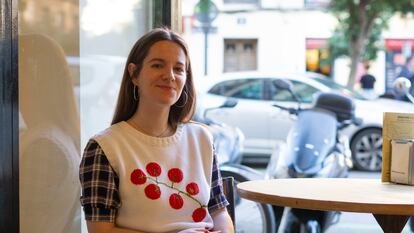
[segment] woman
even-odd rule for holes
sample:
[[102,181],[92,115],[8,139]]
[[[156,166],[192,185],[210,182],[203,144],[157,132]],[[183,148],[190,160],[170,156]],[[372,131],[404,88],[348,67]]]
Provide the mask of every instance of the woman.
[[195,94],[188,50],[185,42],[179,35],[167,29],[154,29],[139,39],[134,46],[128,57],[119,94],[118,101],[111,127],[92,138],[86,147],[80,168],[80,178],[82,185],[82,195],[81,199],[90,233],[111,232],[233,232],[232,222],[225,208],[228,203],[223,194],[221,180],[212,145],[212,138],[206,129],[199,124],[188,122],[193,113]]

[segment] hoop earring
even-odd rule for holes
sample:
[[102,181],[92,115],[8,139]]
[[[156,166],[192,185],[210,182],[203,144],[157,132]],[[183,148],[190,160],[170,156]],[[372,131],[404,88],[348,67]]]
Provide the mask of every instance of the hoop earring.
[[174,104],[175,106],[180,108],[184,107],[187,103],[188,99],[188,95],[185,90],[184,92],[183,90],[183,94],[185,95],[185,100],[183,104],[181,105],[177,105],[177,103]]
[[138,93],[139,91],[138,86],[134,85],[133,88],[133,97],[135,101],[138,101],[138,97],[139,97]]

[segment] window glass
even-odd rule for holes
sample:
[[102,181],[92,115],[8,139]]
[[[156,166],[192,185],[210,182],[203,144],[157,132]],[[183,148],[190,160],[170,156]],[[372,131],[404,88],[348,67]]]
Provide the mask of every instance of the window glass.
[[79,2],[71,0],[20,0],[18,9],[19,21],[19,65],[19,177],[20,233],[79,233],[81,229],[81,212],[79,200],[80,189],[78,179],[78,167],[80,159],[80,133],[79,96],[76,90],[79,85],[79,68],[70,68],[68,64],[73,58],[79,58]]
[[253,99],[257,100],[262,99],[263,95],[263,81],[260,79],[245,79],[241,80],[235,80],[225,81],[214,86],[208,93],[215,94],[230,97],[248,99]]
[[153,6],[162,1],[144,0],[123,0],[119,1],[99,0],[20,0],[18,13],[19,17],[19,132],[20,233],[72,233],[87,232],[81,213],[79,175],[79,165],[82,151],[89,137],[110,126],[111,120],[127,55],[134,42],[146,31],[151,28],[153,16],[162,10]]
[[[81,0],[80,29],[80,71],[81,71],[79,96],[81,104],[80,106],[82,119],[81,124],[82,132],[81,137],[82,147],[86,144],[87,140],[92,136],[110,125],[116,102],[119,88],[125,65],[126,58],[135,41],[146,31],[152,26],[151,18],[154,11],[148,10],[152,7],[153,1],[135,0],[111,1],[85,0]],[[75,63],[70,66],[78,65]]]
[[[290,81],[293,85],[293,92],[298,95],[301,101],[305,103],[309,103],[313,101],[313,98],[314,94],[318,92],[319,90],[305,83],[293,80]],[[271,100],[276,101],[295,101],[292,96],[288,91],[279,89],[273,85],[270,85],[270,92]]]
[[354,98],[363,100],[365,99],[367,99],[357,92],[339,84],[331,80],[324,78],[312,78],[315,80],[327,86],[333,90],[347,96]]

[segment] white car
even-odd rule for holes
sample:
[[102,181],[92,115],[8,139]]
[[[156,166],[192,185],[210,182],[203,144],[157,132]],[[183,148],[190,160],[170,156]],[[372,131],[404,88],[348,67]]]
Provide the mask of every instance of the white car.
[[298,94],[303,103],[302,107],[310,106],[316,93],[321,92],[337,92],[353,98],[356,107],[355,115],[363,119],[363,123],[359,126],[350,126],[343,130],[344,134],[349,136],[353,159],[355,168],[368,171],[380,171],[382,164],[382,122],[383,112],[414,112],[414,104],[395,100],[379,98],[374,100],[367,100],[357,93],[319,74],[309,73],[298,75],[247,73],[239,73],[235,74],[226,74],[219,78],[212,78],[203,80],[202,84],[196,82],[197,86],[203,89],[198,100],[197,112],[202,112],[205,108],[223,103],[226,98],[238,98],[237,107],[230,109],[225,109],[209,112],[209,117],[217,121],[239,127],[245,135],[244,149],[245,153],[245,158],[257,161],[268,158],[278,141],[285,141],[289,130],[295,119],[285,111],[272,106],[273,102],[288,107],[298,106],[288,92],[279,90],[270,82],[275,79],[286,79],[293,83],[293,91]]

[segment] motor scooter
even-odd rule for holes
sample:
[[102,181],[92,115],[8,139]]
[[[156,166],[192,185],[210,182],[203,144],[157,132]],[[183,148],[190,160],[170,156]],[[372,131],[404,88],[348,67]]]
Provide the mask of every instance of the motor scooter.
[[[348,137],[341,134],[341,130],[352,124],[358,125],[362,123],[361,119],[355,117],[354,112],[354,103],[352,99],[335,93],[321,93],[316,96],[313,107],[305,109],[301,108],[301,102],[299,97],[292,90],[292,84],[285,80],[275,80],[273,83],[278,89],[288,91],[298,104],[298,106],[294,108],[274,104],[273,106],[288,112],[297,119],[290,130],[287,137],[286,144],[279,144],[273,153],[266,169],[266,178],[272,179],[277,178],[343,178],[348,176],[348,169],[352,167],[352,160]],[[339,221],[340,212],[310,210],[291,208],[293,209],[286,208],[283,213],[284,224],[280,226],[281,232],[290,233],[318,233],[325,232],[328,227]],[[274,207],[275,215],[281,215],[282,207]]]
[[[239,128],[230,126],[229,125],[217,122],[208,117],[208,112],[219,110],[223,108],[233,108],[238,104],[236,99],[229,98],[221,106],[207,108],[203,110],[203,114],[199,114],[193,119],[207,125],[209,130],[213,135],[214,145],[218,160],[220,170],[222,177],[234,177],[235,184],[246,181],[259,179],[263,179],[263,175],[255,170],[241,164],[242,158],[244,136]],[[249,232],[260,233],[274,233],[276,228],[275,219],[271,205],[258,203],[239,198],[235,191],[234,205],[235,209],[235,224],[237,233]]]

